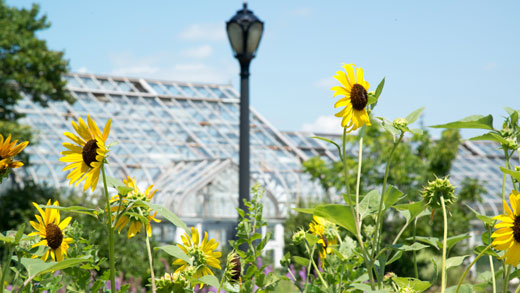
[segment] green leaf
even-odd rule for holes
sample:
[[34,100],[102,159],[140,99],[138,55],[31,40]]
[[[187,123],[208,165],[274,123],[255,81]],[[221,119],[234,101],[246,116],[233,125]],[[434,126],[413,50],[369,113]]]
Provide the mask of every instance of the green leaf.
[[491,219],[493,218],[481,214],[472,208],[468,205],[466,205],[477,217],[479,219],[485,224],[488,225],[493,225],[495,221],[495,220]]
[[382,125],[384,129],[391,133],[393,136],[397,136],[400,135],[401,131],[397,129],[392,125],[394,124],[386,119],[387,118],[381,117],[375,117],[381,121],[381,125]]
[[201,277],[197,280],[200,282],[211,286],[215,288],[218,288],[219,286],[219,280],[213,275],[208,275]]
[[187,233],[191,236],[191,231],[187,228],[186,224],[172,212],[164,207],[160,205],[155,204],[145,201],[143,201],[143,203],[150,207],[153,210],[176,226],[183,229]]
[[371,190],[373,191],[368,192],[359,203],[359,213],[361,217],[361,219],[363,219],[367,216],[374,214],[377,212],[379,206],[380,196],[379,192],[375,190]]
[[385,83],[385,79],[384,77],[378,85],[376,89],[375,94],[376,99],[380,99],[379,98],[383,90]]
[[[498,258],[500,256],[492,249],[487,249],[484,253],[484,254],[493,256]],[[487,247],[483,245],[482,245],[474,248],[474,253],[478,255],[479,254]],[[519,270],[518,272],[520,272]]]
[[311,247],[316,244],[317,241],[319,240],[316,235],[309,233],[305,233],[305,238],[309,245]]
[[224,282],[223,287],[223,289],[227,292],[240,292],[240,284],[236,283],[232,284],[228,282]]
[[13,237],[5,236],[0,233],[0,241],[3,241],[5,243],[11,243],[15,242],[15,239]]
[[[415,239],[417,241],[428,244],[438,250],[441,248],[438,248],[442,245],[438,238],[436,237],[432,237],[416,236]],[[409,240],[413,240],[413,237],[410,237],[406,239]]]
[[293,208],[293,210],[297,211],[297,212],[309,214],[314,214],[314,210],[316,209],[313,208]]
[[122,181],[110,176],[106,176],[107,185],[116,189],[119,187],[126,187],[126,186]]
[[419,202],[414,202],[406,204],[394,205],[393,208],[394,208],[400,212],[407,220],[408,221],[410,221],[414,219],[422,213],[426,208],[425,204],[421,201],[417,201]]
[[337,204],[324,204],[316,206],[314,214],[330,221],[346,229],[355,235],[357,234],[356,231],[355,220],[353,215],[349,206]]
[[335,142],[329,139],[323,137],[315,136],[310,137],[313,138],[325,141],[326,142],[330,143],[336,146],[337,149],[339,154],[340,154],[340,158],[341,157],[341,153],[342,154],[340,146]]
[[[469,233],[466,233],[462,234],[450,237],[446,240],[447,244],[447,248],[450,249],[457,243],[462,240],[470,238],[470,237]],[[438,246],[442,249],[442,242],[441,245]]]
[[71,206],[65,207],[65,206],[45,205],[39,205],[39,207],[43,209],[44,208],[57,209],[57,210],[69,212],[82,214],[86,214],[91,216],[96,217],[97,213],[95,209],[88,208],[81,206]]
[[412,124],[413,123],[419,118],[420,114],[424,111],[425,107],[422,107],[410,113],[405,119],[407,120],[408,124]]
[[384,204],[384,210],[386,210],[401,199],[403,198],[403,193],[392,185],[389,185],[385,192],[383,204]]
[[488,133],[478,136],[470,138],[469,140],[472,141],[493,141],[501,144],[505,144],[508,142],[505,139],[493,132],[488,132]]
[[293,256],[294,261],[298,264],[302,266],[307,267],[309,263],[309,259],[298,256]]
[[25,228],[25,224],[22,224],[18,230],[15,236],[15,243],[18,243],[21,239],[24,234],[23,233],[23,232]]
[[402,251],[415,251],[420,250],[426,248],[428,248],[428,246],[417,242],[411,245],[399,244],[392,245],[391,247],[394,249]]
[[399,250],[392,256],[392,258],[386,262],[386,265],[388,265],[396,261],[401,258],[401,257],[403,253],[403,251]]
[[48,272],[52,272],[75,266],[84,262],[88,261],[88,257],[81,257],[79,258],[67,258],[60,262],[46,262],[39,258],[31,259],[33,258],[22,258],[21,263],[26,269],[28,273],[28,278],[25,283],[27,283],[35,277],[41,274],[47,273]]
[[472,293],[474,292],[472,286],[469,284],[462,284],[459,289],[459,291],[455,290],[457,289],[457,285],[447,288],[445,292],[448,293]]
[[519,181],[520,181],[520,172],[516,171],[514,171],[501,167],[500,166],[500,170],[506,174],[510,175],[511,176]]
[[130,192],[134,190],[132,187],[124,186],[119,186],[118,188],[117,186],[118,194],[124,196],[125,196]]
[[423,135],[424,131],[422,129],[418,129],[414,128],[416,129],[410,129],[409,131],[414,134],[419,135]]
[[451,267],[457,266],[461,265],[466,257],[468,257],[468,255],[463,255],[465,256],[461,256],[451,257],[446,260],[446,269],[448,269]]
[[485,116],[481,115],[474,115],[465,118],[458,121],[445,124],[431,126],[429,127],[436,128],[440,128],[461,129],[465,128],[468,129],[481,129],[494,130],[493,125],[493,119],[492,115]]
[[175,257],[183,260],[192,265],[192,259],[180,248],[176,245],[165,245],[167,246],[156,247],[155,250],[161,249],[162,250],[168,254]]
[[428,289],[431,285],[432,284],[426,281],[423,281],[413,278],[400,277],[396,277],[391,279],[400,287],[400,289],[408,288],[413,289],[414,292],[422,292]]
[[514,113],[515,112],[517,112],[517,110],[513,110],[515,109],[508,107],[506,107],[504,108],[506,112],[510,115]]

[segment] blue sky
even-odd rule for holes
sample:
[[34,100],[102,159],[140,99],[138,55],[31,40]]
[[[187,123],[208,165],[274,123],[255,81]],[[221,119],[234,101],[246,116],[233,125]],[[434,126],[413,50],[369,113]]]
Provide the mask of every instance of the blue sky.
[[[332,77],[343,63],[353,63],[363,68],[373,90],[382,78],[386,76],[386,86],[375,114],[393,120],[423,106],[427,107],[424,117],[425,125],[449,122],[474,114],[493,114],[497,119],[504,115],[503,106],[520,108],[520,33],[520,1],[267,1],[249,1],[249,8],[265,22],[265,31],[257,56],[251,66],[251,105],[280,130],[303,130],[341,131],[338,118],[334,118],[334,99],[329,88],[337,84]],[[129,1],[117,0],[109,1],[92,0],[88,1],[37,1],[53,26],[40,34],[51,48],[65,51],[72,71],[102,74],[148,77],[170,80],[231,83],[238,89],[238,63],[232,56],[223,24],[242,6],[242,1]],[[9,0],[8,4],[26,7],[35,1]]]

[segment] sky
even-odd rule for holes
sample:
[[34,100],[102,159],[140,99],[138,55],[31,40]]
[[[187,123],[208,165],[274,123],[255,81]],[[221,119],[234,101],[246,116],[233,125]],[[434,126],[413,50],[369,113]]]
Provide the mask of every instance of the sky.
[[[425,106],[423,121],[425,126],[450,122],[475,114],[494,114],[496,128],[505,114],[504,107],[520,108],[520,17],[520,1],[315,1],[302,0],[296,1],[250,0],[247,5],[266,25],[257,56],[251,63],[250,105],[279,130],[301,130],[336,133],[341,132],[340,119],[333,116],[338,110],[333,108],[336,99],[332,97],[331,87],[340,84],[332,77],[343,63],[353,63],[363,69],[373,91],[382,78],[386,78],[385,87],[374,113],[392,120]],[[28,7],[35,2],[40,4],[42,12],[53,25],[39,34],[52,49],[64,51],[72,72],[155,78],[165,80],[230,83],[238,90],[239,63],[233,58],[224,25],[242,5],[242,1],[189,1],[157,0],[141,1],[127,0],[51,1],[7,0],[8,5]],[[466,131],[464,137],[475,133]]]

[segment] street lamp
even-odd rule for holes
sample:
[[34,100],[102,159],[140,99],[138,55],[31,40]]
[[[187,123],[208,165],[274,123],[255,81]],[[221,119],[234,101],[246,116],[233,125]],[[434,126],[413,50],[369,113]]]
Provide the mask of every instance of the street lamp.
[[255,56],[263,31],[264,24],[251,11],[247,9],[247,3],[244,3],[243,8],[236,13],[226,24],[226,28],[229,40],[234,54],[240,64],[240,127],[239,162],[239,208],[246,210],[243,200],[249,200],[250,188],[250,184],[249,133],[250,129],[249,112],[249,66],[251,61]]

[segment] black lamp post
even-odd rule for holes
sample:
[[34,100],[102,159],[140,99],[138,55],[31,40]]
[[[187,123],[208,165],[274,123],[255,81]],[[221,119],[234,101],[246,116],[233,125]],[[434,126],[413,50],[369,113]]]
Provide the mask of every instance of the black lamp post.
[[250,196],[250,157],[249,152],[250,148],[249,141],[250,128],[249,113],[249,66],[251,61],[255,56],[263,31],[264,24],[251,11],[247,9],[247,3],[244,3],[243,9],[238,11],[226,24],[226,29],[235,58],[237,58],[240,64],[240,78],[241,82],[240,93],[240,136],[239,159],[239,208],[245,210],[244,199],[249,200]]

